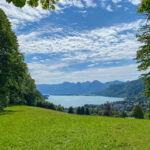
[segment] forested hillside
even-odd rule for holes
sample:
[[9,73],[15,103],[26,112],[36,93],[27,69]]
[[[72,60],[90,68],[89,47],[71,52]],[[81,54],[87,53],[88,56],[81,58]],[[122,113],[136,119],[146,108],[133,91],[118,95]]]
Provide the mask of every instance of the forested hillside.
[[125,83],[120,84],[116,85],[111,85],[103,91],[98,93],[98,95],[106,96],[115,97],[132,97],[137,96],[141,93],[142,93],[145,88],[145,87],[142,80],[138,79],[140,80],[136,80]]
[[28,69],[26,63],[24,62],[24,58],[23,54],[19,51],[19,46],[16,35],[12,32],[11,27],[11,25],[4,12],[0,8],[0,110],[2,110],[8,104],[20,104],[35,105],[39,102],[43,101],[43,100],[40,95],[40,94],[36,89],[34,81],[31,77],[28,71]]

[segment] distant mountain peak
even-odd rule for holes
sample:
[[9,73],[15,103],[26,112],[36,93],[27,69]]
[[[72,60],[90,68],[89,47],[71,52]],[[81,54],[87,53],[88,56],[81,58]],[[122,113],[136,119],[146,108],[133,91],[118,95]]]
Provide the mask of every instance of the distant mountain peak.
[[69,82],[66,81],[66,82],[59,84],[48,85],[47,83],[47,85],[45,84],[37,85],[37,89],[43,94],[60,95],[90,95],[95,93],[101,91],[105,90],[107,87],[113,84],[117,84],[121,82],[122,83],[121,81],[113,81],[105,83],[103,83],[97,80],[95,80],[91,82],[90,81],[80,82],[75,83]]

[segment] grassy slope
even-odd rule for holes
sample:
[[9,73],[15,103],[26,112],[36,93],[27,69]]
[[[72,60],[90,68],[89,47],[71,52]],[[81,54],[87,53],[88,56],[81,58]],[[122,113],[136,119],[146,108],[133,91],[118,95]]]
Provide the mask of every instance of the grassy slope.
[[0,150],[106,150],[150,150],[150,121],[146,120],[124,119],[114,118],[110,118],[91,116],[82,116],[70,115],[54,111],[34,107],[20,106],[15,106],[11,107],[8,107],[6,113],[0,115]]

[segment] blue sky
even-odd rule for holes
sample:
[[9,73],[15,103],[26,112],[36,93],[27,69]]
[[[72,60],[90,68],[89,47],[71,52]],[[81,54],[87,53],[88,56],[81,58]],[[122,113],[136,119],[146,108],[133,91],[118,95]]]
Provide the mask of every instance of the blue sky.
[[140,45],[137,41],[136,38],[137,31],[144,22],[144,17],[143,15],[135,13],[141,0],[61,0],[57,3],[55,11],[50,10],[48,11],[42,10],[41,7],[35,8],[30,8],[28,5],[21,9],[5,2],[5,0],[0,0],[0,6],[5,12],[12,23],[12,27],[18,38],[20,50],[25,56],[25,61],[28,65],[31,75],[35,80],[38,85],[44,83],[51,84],[60,83],[65,81],[76,82],[81,81],[79,82],[98,80],[104,82],[116,80],[124,81],[137,79],[141,73],[137,71],[137,64],[133,60]]

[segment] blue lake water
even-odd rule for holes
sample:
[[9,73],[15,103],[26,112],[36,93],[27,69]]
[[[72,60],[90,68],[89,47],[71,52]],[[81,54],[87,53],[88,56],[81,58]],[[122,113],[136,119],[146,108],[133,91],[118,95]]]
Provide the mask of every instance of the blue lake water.
[[65,107],[67,107],[74,106],[72,107],[84,106],[86,104],[103,104],[107,102],[112,102],[125,100],[122,98],[107,97],[99,96],[56,96],[52,95],[51,97],[50,95],[47,101],[51,102],[57,105],[59,105],[59,104]]

